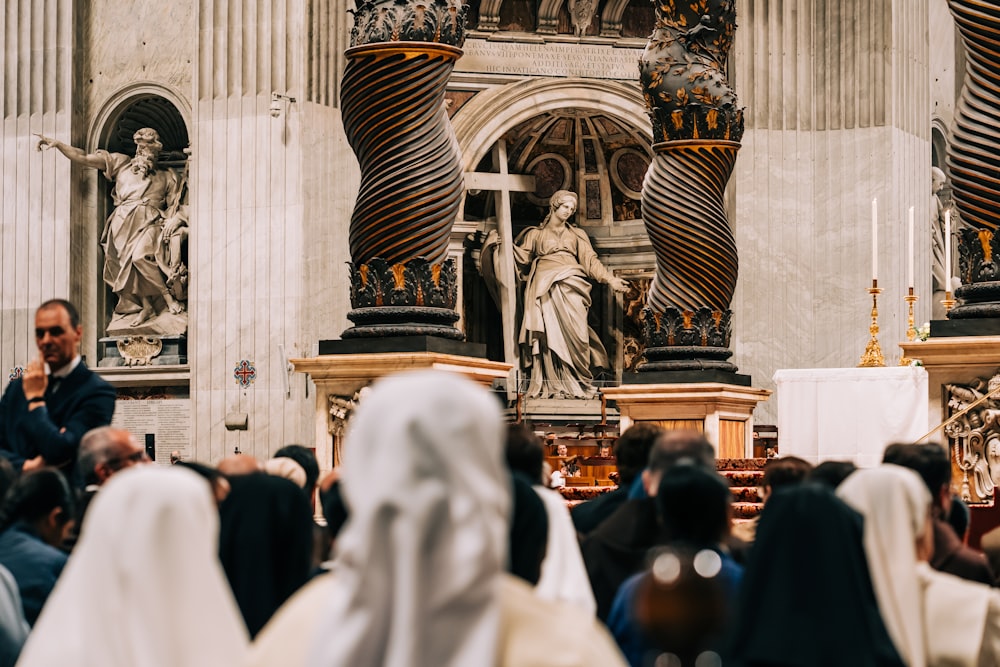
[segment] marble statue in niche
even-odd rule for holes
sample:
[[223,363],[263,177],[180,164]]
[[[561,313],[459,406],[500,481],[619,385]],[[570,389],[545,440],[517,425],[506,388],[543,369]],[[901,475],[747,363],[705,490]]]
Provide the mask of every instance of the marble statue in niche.
[[[597,334],[588,324],[588,311],[592,303],[590,279],[609,285],[616,292],[624,292],[630,287],[627,282],[613,275],[599,260],[586,233],[569,222],[579,205],[576,193],[561,190],[554,193],[549,200],[549,212],[541,224],[524,230],[512,246],[514,261],[519,280],[524,283],[522,315],[518,337],[522,367],[531,376],[526,394],[530,398],[592,398],[596,395],[591,368],[610,368],[606,351]],[[490,282],[496,274],[493,267],[500,266],[498,234],[495,230],[487,236],[482,252],[484,277]]]
[[186,308],[188,271],[182,254],[188,231],[187,207],[181,203],[185,182],[171,169],[158,167],[157,160],[163,148],[157,132],[149,127],[135,131],[136,152],[135,157],[99,150],[92,154],[54,139],[39,136],[38,150],[55,148],[72,161],[83,166],[100,170],[112,184],[113,209],[104,226],[100,241],[104,252],[103,279],[118,299],[108,331],[109,335],[133,334],[160,335],[177,335],[185,332],[187,327]]
[[944,255],[944,206],[941,200],[941,192],[945,185],[946,177],[943,171],[937,167],[932,167],[931,207],[932,250],[933,254],[932,268],[933,292],[944,292],[946,283],[944,272],[945,268]]

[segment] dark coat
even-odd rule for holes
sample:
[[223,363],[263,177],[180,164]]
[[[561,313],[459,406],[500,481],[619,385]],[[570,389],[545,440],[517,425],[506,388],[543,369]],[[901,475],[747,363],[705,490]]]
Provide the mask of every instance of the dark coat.
[[45,406],[29,411],[20,378],[12,380],[0,400],[0,455],[8,459],[16,469],[20,470],[25,460],[42,455],[48,464],[61,467],[71,480],[81,437],[89,430],[110,424],[114,409],[116,393],[113,387],[81,363],[68,376],[62,379],[56,391],[47,390]]
[[618,588],[630,577],[645,568],[648,550],[662,541],[653,498],[629,499],[581,542],[581,551],[597,605],[597,616],[606,622]]
[[17,583],[23,606],[25,619],[33,626],[45,602],[52,590],[67,561],[67,554],[47,544],[37,537],[24,525],[14,524],[0,534],[0,565],[8,569]]
[[628,485],[623,485],[612,491],[602,494],[596,498],[579,504],[572,508],[571,515],[576,531],[581,535],[588,535],[615,512],[628,498]]
[[934,533],[934,554],[930,564],[935,569],[968,580],[993,585],[994,581],[993,572],[985,555],[965,545],[958,537],[951,526],[946,522],[936,518],[933,523]]

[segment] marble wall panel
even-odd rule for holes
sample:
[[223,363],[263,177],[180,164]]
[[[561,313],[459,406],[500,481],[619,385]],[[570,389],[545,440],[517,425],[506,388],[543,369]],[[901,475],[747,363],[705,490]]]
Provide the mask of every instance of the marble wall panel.
[[75,3],[70,0],[9,0],[0,9],[0,139],[0,389],[6,386],[11,368],[24,365],[37,354],[33,336],[34,310],[40,302],[52,297],[79,297],[72,293],[68,259],[73,226],[70,214],[70,165],[53,151],[37,153],[35,132],[70,140],[73,96],[71,58]]
[[[347,325],[348,295],[346,234],[359,176],[331,95],[330,72],[341,68],[333,35],[305,38],[316,27],[317,11],[331,12],[325,0],[279,0],[223,2],[204,0],[199,4],[194,135],[193,219],[199,231],[191,241],[192,273],[191,369],[195,450],[200,459],[215,460],[237,449],[263,458],[283,444],[314,442],[312,386],[300,375],[287,374],[286,358],[314,354],[318,338],[335,338]],[[253,362],[258,376],[249,388],[240,388],[232,373],[241,358]],[[226,413],[248,413],[248,431],[227,431],[224,426]],[[278,117],[269,114],[272,90],[296,98],[294,103],[282,103]],[[316,60],[322,56],[330,61],[321,67]]]
[[[889,364],[899,360],[897,342],[905,337],[906,248],[907,208],[916,207],[916,292],[924,298],[917,305],[917,325],[929,318],[930,266],[928,192],[930,160],[930,54],[927,40],[928,0],[850,0],[843,2],[803,0],[743,0],[734,61],[735,88],[748,108],[748,127],[730,186],[734,229],[740,253],[740,280],[734,302],[734,362],[753,377],[754,385],[772,389],[771,376],[779,368],[839,367],[856,365],[865,346],[871,302],[865,290],[871,279],[871,198],[879,198],[879,265],[881,346]],[[775,423],[775,400],[759,405],[754,417],[758,423]]]

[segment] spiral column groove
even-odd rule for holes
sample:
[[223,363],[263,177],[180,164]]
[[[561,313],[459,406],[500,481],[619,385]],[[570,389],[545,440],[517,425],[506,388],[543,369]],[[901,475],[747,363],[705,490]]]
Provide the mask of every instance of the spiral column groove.
[[465,7],[438,0],[429,3],[366,0],[357,11],[342,89],[341,106],[346,136],[360,163],[361,183],[349,230],[352,311],[347,315],[355,325],[341,335],[346,338],[410,335],[432,335],[461,340],[464,336],[456,328],[457,280],[455,262],[447,257],[448,242],[464,188],[459,148],[444,106],[445,88],[464,41]]
[[736,367],[730,363],[731,304],[738,275],[738,256],[733,234],[725,212],[724,191],[733,170],[743,131],[743,113],[724,75],[726,61],[735,35],[735,3],[731,0],[705,0],[699,3],[656,3],[657,24],[640,62],[640,79],[652,123],[654,156],[642,192],[642,217],[656,256],[656,271],[650,286],[643,318],[646,348],[639,371],[720,370],[735,373]]
[[952,138],[947,157],[953,189],[953,198],[961,216],[953,225],[958,241],[960,275],[963,285],[954,291],[959,305],[948,312],[949,319],[1000,318],[1000,260],[994,253],[994,233],[1000,226],[1000,3],[995,0],[949,0],[950,8],[962,37],[966,53],[965,77],[952,128]]

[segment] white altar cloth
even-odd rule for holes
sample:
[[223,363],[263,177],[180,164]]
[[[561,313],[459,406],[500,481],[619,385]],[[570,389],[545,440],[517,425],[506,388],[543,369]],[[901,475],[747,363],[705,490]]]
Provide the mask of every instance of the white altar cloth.
[[778,370],[774,376],[777,398],[779,456],[798,456],[814,464],[827,460],[850,460],[860,467],[870,467],[880,464],[884,447],[894,442],[912,442],[926,433],[928,422],[928,375],[923,367],[908,367]]

